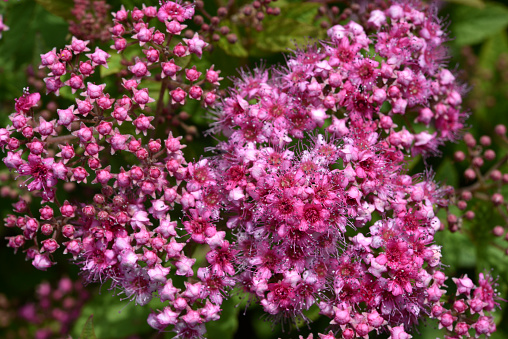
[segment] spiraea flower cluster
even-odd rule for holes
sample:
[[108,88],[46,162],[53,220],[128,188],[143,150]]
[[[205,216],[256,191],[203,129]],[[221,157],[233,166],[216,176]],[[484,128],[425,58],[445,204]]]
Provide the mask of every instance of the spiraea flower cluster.
[[[439,187],[427,176],[408,177],[404,164],[407,154],[434,155],[446,141],[455,140],[463,126],[465,115],[461,110],[461,87],[444,64],[443,44],[445,36],[440,23],[429,8],[395,4],[382,11],[378,9],[371,11],[367,29],[352,21],[343,26],[337,25],[328,30],[329,40],[296,52],[288,60],[286,66],[269,70],[259,67],[251,73],[244,72],[217,111],[212,132],[220,132],[228,138],[217,146],[218,156],[210,162],[215,169],[214,182],[223,181],[224,207],[234,215],[228,218],[227,227],[236,231],[239,254],[234,256],[242,287],[256,298],[267,313],[285,317],[305,317],[303,312],[316,303],[322,314],[328,316],[334,333],[340,332],[343,338],[367,337],[370,332],[390,331],[392,338],[408,337],[407,331],[435,306],[434,293],[444,282],[444,275],[440,270],[441,250],[434,242],[434,234],[442,227],[434,212],[435,206],[445,206],[447,191]],[[406,122],[409,117],[421,126],[418,133]],[[492,318],[486,317],[481,319],[492,326]],[[373,36],[366,35],[373,29],[377,30]]]
[[[365,338],[373,331],[391,333],[391,338],[407,338],[412,327],[438,307],[442,312],[431,313],[450,332],[455,321],[464,335],[471,328],[481,335],[493,332],[492,319],[487,313],[497,304],[490,277],[483,277],[460,313],[441,302],[445,277],[441,270],[441,248],[434,243],[434,234],[442,228],[434,208],[446,205],[446,193],[428,175],[408,176],[405,165],[408,154],[437,155],[439,146],[456,138],[465,117],[460,105],[462,89],[444,63],[444,32],[432,9],[416,2],[395,4],[371,11],[367,28],[354,22],[329,28],[327,41],[295,51],[284,67],[243,72],[220,102],[216,91],[222,79],[213,66],[206,70],[198,69],[191,61],[201,57],[208,43],[197,33],[181,39],[186,20],[194,18],[194,5],[166,0],[157,6],[114,11],[110,51],[92,47],[89,41],[74,37],[67,47],[41,54],[41,68],[48,70],[45,95],[58,95],[61,90],[71,91],[75,98],[71,105],[57,109],[55,117],[40,113],[41,93],[26,91],[16,102],[9,127],[0,129],[0,146],[6,150],[5,165],[15,173],[26,191],[37,198],[32,203],[20,198],[4,223],[20,232],[9,238],[9,247],[23,250],[36,268],[45,270],[54,265],[53,252],[67,252],[80,266],[85,282],[108,282],[124,297],[144,306],[157,296],[165,306],[149,315],[148,324],[159,331],[172,330],[181,338],[203,337],[206,323],[220,318],[221,305],[233,287],[243,291],[275,318],[305,318],[305,311],[315,304],[330,321],[330,337]],[[181,138],[166,127],[164,110],[174,110],[192,99],[214,109],[211,131],[224,137],[212,151],[216,155],[191,162],[185,160]],[[137,56],[124,62],[121,98],[104,83],[94,83],[92,75],[109,66],[111,54],[130,51]],[[93,198],[59,199],[60,188],[65,181],[96,190]],[[474,304],[470,316],[480,315],[475,325],[464,329],[466,307]],[[470,291],[476,287],[464,276],[457,284]],[[159,81],[159,93],[148,89],[152,80]],[[207,253],[201,263],[194,255],[199,249]],[[409,119],[420,125],[418,133],[410,126]],[[190,64],[181,61],[191,54]]]

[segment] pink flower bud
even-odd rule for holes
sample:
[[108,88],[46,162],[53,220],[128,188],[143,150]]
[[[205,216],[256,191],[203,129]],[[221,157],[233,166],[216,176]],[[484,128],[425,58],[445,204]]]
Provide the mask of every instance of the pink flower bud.
[[41,226],[41,233],[44,235],[49,236],[53,233],[54,229],[54,227],[50,224],[45,224]]
[[60,207],[60,211],[63,217],[74,217],[75,215],[74,210],[75,212],[76,207],[72,205],[66,200],[62,206]]
[[146,56],[149,63],[154,63],[159,61],[159,51],[153,48],[154,47],[149,47],[149,49],[145,50],[143,50],[143,52]]
[[49,220],[53,218],[53,210],[52,208],[48,206],[44,206],[43,208],[39,209],[39,210],[41,217],[42,220]]
[[38,269],[43,271],[47,270],[47,268],[51,267],[54,263],[50,260],[47,254],[41,255],[43,254],[36,254],[32,262],[33,266]]
[[138,57],[136,62],[133,66],[129,66],[128,68],[134,75],[136,77],[140,78],[145,76],[149,76],[150,74],[145,63],[139,60],[139,58]]
[[185,56],[189,54],[186,47],[181,43],[178,43],[173,49],[173,54],[177,56],[177,57],[181,57]]
[[172,58],[169,62],[165,62],[161,63],[162,71],[161,77],[163,78],[167,76],[173,78],[175,77],[176,73],[182,69],[180,66],[178,66],[175,64],[173,59]]
[[55,239],[50,238],[41,242],[42,246],[43,244],[43,249],[41,249],[41,253],[43,250],[51,253],[55,252],[59,247],[60,247],[56,241]]
[[119,52],[124,51],[127,46],[127,40],[123,38],[115,38],[114,41],[114,45],[110,47],[118,51]]
[[178,87],[178,88],[170,92],[172,98],[174,103],[178,103],[183,104],[185,103],[185,98],[187,94],[185,91]]
[[162,45],[164,43],[165,39],[165,34],[157,30],[152,37],[153,42],[158,45]]
[[203,94],[203,90],[198,86],[192,86],[189,91],[189,97],[191,97],[193,99],[200,99],[201,95]]

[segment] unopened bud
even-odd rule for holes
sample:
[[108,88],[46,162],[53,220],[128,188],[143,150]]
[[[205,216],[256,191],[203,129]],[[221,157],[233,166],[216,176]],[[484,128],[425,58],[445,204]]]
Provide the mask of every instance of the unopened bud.
[[223,35],[225,35],[229,33],[230,31],[229,27],[227,26],[222,26],[221,28],[220,26],[219,32]]
[[499,193],[496,193],[492,195],[491,199],[492,203],[496,206],[502,205],[504,201],[504,197]]
[[476,141],[474,137],[471,133],[466,133],[464,136],[464,141],[467,146],[471,148],[474,148],[472,147],[476,146]]
[[484,156],[487,161],[491,161],[495,159],[496,158],[496,154],[494,150],[489,149],[485,151]]
[[473,220],[475,216],[475,213],[472,211],[467,211],[464,215],[465,218],[469,220]]
[[504,136],[506,133],[506,126],[501,124],[499,124],[495,126],[495,132],[497,135]]
[[471,181],[475,179],[476,179],[476,174],[474,170],[470,168],[468,169],[466,169],[465,173],[464,171],[464,176],[467,180]]
[[483,146],[490,146],[491,144],[491,138],[488,136],[485,135],[480,138],[480,144]]
[[498,225],[493,228],[492,232],[496,237],[500,237],[504,235],[504,229],[503,227]]
[[252,14],[252,7],[248,6],[246,7],[245,7],[243,11],[244,15],[249,16]]
[[457,207],[461,210],[465,210],[467,207],[467,202],[463,200],[459,200],[457,204]]
[[213,26],[217,26],[220,22],[220,18],[216,16],[215,16],[211,18],[210,21]]
[[480,157],[474,157],[472,161],[472,165],[479,168],[479,167],[483,166],[484,162],[484,160]]
[[505,185],[506,184],[508,183],[508,173],[507,175],[506,173],[502,175],[502,181]]
[[462,191],[461,197],[463,200],[468,201],[472,199],[472,193],[469,191],[464,191],[463,193]]
[[198,15],[195,15],[193,19],[195,24],[200,25],[202,25],[204,22],[204,20],[202,16]]
[[226,37],[229,43],[233,44],[237,42],[237,36],[235,34],[231,33],[232,34],[228,34],[227,37]]
[[447,216],[447,220],[449,224],[453,224],[457,223],[458,219],[456,215],[452,214],[450,214]]
[[219,7],[217,11],[217,15],[220,17],[225,17],[228,13],[227,9],[224,7]]
[[456,151],[454,154],[454,159],[456,162],[460,162],[464,160],[465,160],[465,156],[464,152],[460,151]]
[[497,181],[501,180],[502,176],[502,173],[498,170],[496,169],[491,172],[489,176],[492,180]]
[[105,199],[104,195],[100,194],[95,194],[94,199],[93,197],[93,201],[97,204],[104,204],[105,200]]

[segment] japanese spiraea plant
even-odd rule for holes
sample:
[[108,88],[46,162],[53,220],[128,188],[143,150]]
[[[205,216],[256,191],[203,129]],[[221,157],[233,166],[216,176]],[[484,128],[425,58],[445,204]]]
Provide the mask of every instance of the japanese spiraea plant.
[[[496,330],[491,313],[498,305],[493,278],[481,273],[476,286],[467,276],[448,279],[456,285],[456,295],[447,295],[440,247],[434,243],[434,235],[442,229],[436,210],[447,205],[447,193],[427,172],[409,177],[406,162],[411,155],[436,156],[444,143],[457,140],[467,118],[460,104],[464,90],[446,64],[445,33],[433,7],[416,1],[380,2],[370,8],[364,25],[351,21],[328,28],[328,39],[295,49],[283,66],[243,71],[223,97],[219,97],[220,71],[181,61],[191,55],[194,61],[202,57],[208,44],[198,33],[188,38],[180,37],[186,21],[194,18],[194,4],[162,0],[161,5],[114,12],[114,23],[110,30],[111,50],[89,47],[89,41],[74,37],[67,47],[42,54],[40,67],[47,70],[45,94],[27,90],[16,102],[8,127],[0,129],[0,145],[5,149],[4,164],[22,179],[24,189],[35,198],[28,202],[20,198],[4,225],[19,229],[19,234],[9,238],[9,247],[22,251],[37,269],[45,270],[54,265],[54,251],[64,251],[79,265],[84,281],[104,283],[141,306],[157,297],[165,306],[149,315],[148,324],[159,331],[174,331],[181,339],[206,336],[205,323],[221,318],[221,303],[233,293],[243,293],[279,321],[301,319],[314,306],[331,324],[322,338],[362,338],[384,332],[394,339],[410,338],[415,325],[425,318],[436,318],[449,339],[471,334],[488,336]],[[180,136],[169,133],[163,110],[198,100],[213,119],[209,132],[221,140],[198,160],[187,162]],[[115,98],[104,83],[89,80],[102,68],[107,68],[112,53],[135,55],[121,82],[123,93]],[[40,110],[41,101],[69,87],[75,101],[50,115]],[[97,190],[95,196],[59,201],[63,182],[70,182]],[[199,263],[194,255],[205,250],[207,258]],[[158,82],[158,91],[152,91],[154,80]]]

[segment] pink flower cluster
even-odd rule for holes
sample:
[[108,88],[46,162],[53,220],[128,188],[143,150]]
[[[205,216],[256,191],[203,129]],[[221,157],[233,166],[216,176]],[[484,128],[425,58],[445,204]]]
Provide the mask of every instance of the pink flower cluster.
[[[445,193],[429,177],[406,175],[405,153],[435,154],[439,145],[456,137],[465,116],[460,110],[461,88],[443,62],[443,31],[432,10],[418,3],[393,4],[385,10],[372,10],[369,22],[373,35],[369,37],[363,27],[353,21],[328,29],[329,40],[295,52],[284,67],[265,70],[262,66],[236,80],[223,104],[216,104],[216,89],[222,79],[212,67],[204,74],[194,66],[179,67],[180,59],[191,54],[200,58],[207,44],[198,36],[180,39],[184,21],[194,17],[194,6],[166,0],[162,5],[115,11],[111,48],[119,53],[137,47],[139,54],[127,68],[128,78],[121,81],[125,95],[114,99],[104,85],[88,80],[99,67],[108,67],[109,51],[88,48],[89,42],[74,38],[66,48],[41,55],[41,67],[50,70],[45,80],[47,92],[57,94],[66,86],[78,97],[70,107],[58,109],[54,120],[36,111],[42,95],[26,91],[16,102],[9,127],[0,129],[0,146],[8,151],[3,163],[22,177],[28,191],[41,198],[41,207],[20,199],[4,223],[21,231],[9,239],[10,248],[23,248],[35,267],[44,270],[53,265],[53,253],[61,248],[79,263],[86,282],[107,282],[141,306],[156,296],[167,306],[149,315],[148,324],[161,331],[170,328],[181,338],[203,337],[206,323],[220,318],[221,303],[234,286],[251,295],[272,317],[304,317],[304,311],[317,304],[322,315],[330,318],[330,329],[344,338],[366,338],[370,332],[390,331],[392,338],[408,338],[406,331],[439,305],[444,311],[434,315],[447,330],[455,320],[463,321],[456,311],[440,303],[445,276],[440,270],[440,247],[434,244],[434,234],[442,227],[433,207],[446,205]],[[155,139],[162,109],[184,104],[187,98],[216,108],[212,131],[227,137],[212,149],[217,155],[187,164],[180,137],[167,132],[163,139]],[[473,298],[483,305],[470,314],[481,314],[478,333],[491,333],[491,319],[480,312],[492,310],[495,303],[491,280],[482,278]],[[90,201],[57,200],[59,184],[69,181],[94,187],[97,192]],[[161,89],[157,99],[143,84],[160,73]],[[424,131],[417,133],[402,126],[412,113]],[[206,251],[205,263],[193,256],[197,248]],[[164,33],[149,21],[156,18],[166,26]],[[126,164],[117,169],[112,158]],[[474,288],[467,280],[458,284]]]

